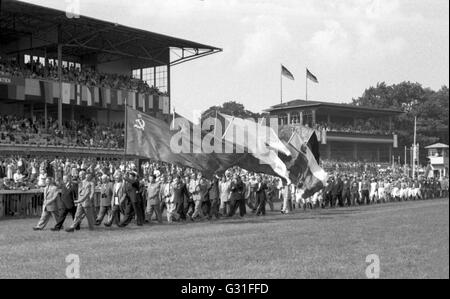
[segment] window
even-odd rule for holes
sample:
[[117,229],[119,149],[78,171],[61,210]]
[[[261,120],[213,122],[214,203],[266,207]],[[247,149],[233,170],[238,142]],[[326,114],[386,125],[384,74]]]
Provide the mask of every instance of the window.
[[[146,82],[150,87],[154,87],[158,88],[162,92],[167,92],[168,84],[168,69],[166,65],[164,66],[154,67],[139,69],[132,70],[132,77],[136,79],[140,79]],[[142,73],[142,78],[141,76]]]
[[155,71],[153,67],[151,68],[147,68],[142,70],[142,80],[146,82],[150,87],[155,85],[154,78],[154,73]]
[[158,66],[160,67],[156,67],[156,87],[162,92],[167,92],[167,78],[167,66]]
[[136,69],[132,71],[132,77],[136,79],[142,79],[140,78],[141,76],[140,69]]
[[24,62],[25,64],[30,63],[31,59],[30,55],[24,55]]
[[40,57],[39,60],[40,63],[45,66],[46,65],[45,60],[45,58],[44,57]]

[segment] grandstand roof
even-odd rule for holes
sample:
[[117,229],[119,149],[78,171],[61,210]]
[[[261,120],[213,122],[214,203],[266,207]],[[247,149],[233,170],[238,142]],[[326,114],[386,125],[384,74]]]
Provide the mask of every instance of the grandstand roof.
[[265,111],[270,112],[274,112],[300,108],[318,108],[331,109],[334,111],[351,111],[359,113],[367,113],[389,115],[395,115],[403,113],[403,111],[399,110],[380,108],[367,107],[359,106],[349,104],[335,103],[315,101],[295,100],[289,102],[273,106]]
[[32,36],[46,42],[45,47],[56,47],[57,43],[54,38],[48,39],[49,32],[60,29],[59,39],[64,48],[64,54],[78,56],[94,53],[102,53],[145,60],[155,60],[158,53],[173,48],[181,49],[181,53],[177,59],[171,62],[171,66],[184,62],[222,51],[220,48],[191,41],[125,26],[84,16],[77,18],[68,18],[66,12],[15,0],[0,0],[0,40],[6,44],[22,37]]

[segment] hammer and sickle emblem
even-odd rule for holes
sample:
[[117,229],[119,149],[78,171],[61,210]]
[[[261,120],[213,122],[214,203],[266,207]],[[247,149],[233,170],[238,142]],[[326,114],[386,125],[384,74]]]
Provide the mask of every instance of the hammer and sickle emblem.
[[135,128],[139,130],[144,131],[145,129],[145,121],[143,120],[141,115],[139,114],[137,119],[135,121],[134,129]]

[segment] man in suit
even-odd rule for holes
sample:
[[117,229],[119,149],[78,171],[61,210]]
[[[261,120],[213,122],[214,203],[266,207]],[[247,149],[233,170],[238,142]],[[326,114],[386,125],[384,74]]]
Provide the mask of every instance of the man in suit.
[[120,213],[125,202],[126,198],[125,186],[124,185],[122,173],[118,170],[114,175],[115,182],[113,186],[113,191],[111,203],[111,212],[110,216],[108,220],[104,225],[110,228],[113,223],[118,226],[120,225]]
[[213,216],[217,219],[219,219],[220,218],[219,213],[220,200],[219,191],[219,178],[215,175],[212,180],[209,189],[209,199],[211,204],[209,205],[211,206],[209,216],[208,218],[211,220]]
[[346,176],[348,175],[344,175],[343,180],[343,186],[342,197],[342,201],[343,205],[348,204],[346,205],[350,206],[352,205],[351,196],[351,180]]
[[84,218],[85,216],[88,221],[89,230],[94,230],[95,220],[92,198],[93,189],[93,185],[88,179],[85,171],[80,171],[79,176],[81,182],[78,189],[78,199],[74,202],[77,206],[77,209],[75,219],[71,227],[66,230],[66,232],[74,232],[77,226],[79,226]]
[[338,203],[340,206],[341,202],[341,197],[343,186],[342,180],[338,177],[334,180],[334,181],[331,187],[331,194],[332,200],[331,207],[334,208]]
[[259,215],[265,216],[266,212],[265,208],[266,204],[266,195],[267,185],[263,182],[262,177],[259,176],[257,179],[257,183],[255,188],[255,192],[257,207],[256,216],[261,216]]
[[46,178],[46,186],[44,189],[44,196],[43,211],[40,219],[36,227],[33,228],[33,230],[38,231],[43,230],[48,223],[48,222],[52,216],[57,224],[58,223],[59,217],[57,201],[59,196],[59,192],[53,181],[51,177]]
[[147,218],[150,224],[152,219],[153,213],[155,213],[156,214],[157,220],[161,225],[162,221],[162,216],[160,206],[161,208],[160,199],[161,185],[160,183],[156,181],[156,176],[154,175],[150,175],[149,178],[149,183],[148,181],[146,191],[147,203],[146,214],[148,218]]
[[186,184],[181,180],[181,177],[177,176],[176,175],[173,185],[173,203],[175,206],[175,215],[179,215],[178,216],[179,219],[184,221],[186,220],[186,216],[184,208],[184,205],[185,197],[188,196],[188,192]]
[[124,218],[119,226],[121,227],[125,227],[133,220],[136,214],[137,225],[142,226],[144,222],[144,214],[142,200],[141,196],[139,193],[140,188],[140,184],[137,179],[137,175],[135,172],[131,172],[126,176],[124,177],[125,183],[125,190],[127,195],[127,199],[125,205]]
[[244,186],[241,180],[239,175],[235,174],[230,188],[231,192],[230,198],[231,204],[231,209],[229,215],[228,213],[228,217],[233,217],[235,214],[238,208],[239,208],[240,216],[244,218],[245,212],[245,202],[243,207],[241,201],[245,200],[243,198]]
[[100,210],[97,217],[96,221],[96,225],[98,226],[102,223],[105,216],[109,219],[111,214],[111,205],[113,194],[113,187],[111,183],[110,184],[109,179],[107,175],[103,175],[101,179],[100,194]]
[[[59,212],[60,216],[58,222],[52,230],[57,231],[61,230],[68,214],[72,215],[72,220],[76,219],[75,218],[76,212],[76,207],[74,203],[76,199],[77,195],[77,184],[72,182],[69,176],[65,175],[63,178],[63,182],[61,185],[61,198],[57,201],[59,205]],[[80,230],[79,226],[75,229]]]

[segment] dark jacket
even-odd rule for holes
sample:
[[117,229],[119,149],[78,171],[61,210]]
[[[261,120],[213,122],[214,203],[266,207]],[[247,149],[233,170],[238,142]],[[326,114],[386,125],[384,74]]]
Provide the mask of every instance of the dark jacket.
[[74,202],[76,199],[78,191],[77,186],[77,185],[72,183],[68,186],[64,184],[61,185],[61,196],[59,202],[58,200],[59,207],[60,209],[64,209],[68,210],[73,208],[74,206]]
[[125,182],[125,191],[130,201],[134,203],[137,202],[137,197],[140,189],[140,185],[138,180],[134,179],[124,178]]
[[239,182],[232,182],[230,187],[231,191],[230,200],[233,201],[237,201],[242,199],[243,197],[244,185],[242,181],[237,181]]
[[255,187],[256,200],[259,201],[266,200],[266,191],[268,188],[266,184],[264,183],[257,183]]
[[212,182],[211,183],[209,190],[209,199],[212,200],[218,200],[219,198],[219,183],[217,178],[214,178]]
[[331,190],[332,197],[333,196],[337,196],[342,194],[343,187],[343,183],[342,180],[338,179],[333,183]]
[[181,183],[181,182],[177,184],[178,185],[173,184],[173,189],[174,203],[177,204],[183,204],[184,202],[185,196],[187,196],[188,192],[187,188],[185,183]]

